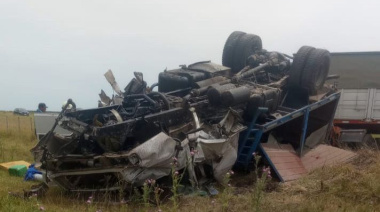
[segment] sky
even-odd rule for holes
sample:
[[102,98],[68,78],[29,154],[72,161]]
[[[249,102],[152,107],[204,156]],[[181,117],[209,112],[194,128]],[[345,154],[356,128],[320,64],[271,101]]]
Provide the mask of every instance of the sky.
[[209,60],[220,64],[224,43],[232,31],[242,31],[259,35],[263,42],[263,48],[290,54],[295,53],[301,46],[306,45],[327,49],[331,52],[370,51],[380,51],[380,1],[328,0],[309,1],[305,0],[268,0],[264,1],[250,0],[166,0],[154,1],[138,0],[134,1],[124,0],[120,1],[76,0],[55,1],[47,0],[0,0],[0,110],[12,110],[17,107],[36,110],[39,102],[45,102],[49,111],[59,111],[65,99],[72,98],[78,107],[84,109],[96,107],[101,88],[110,96],[113,90],[104,77],[104,73],[111,68],[119,85],[123,89],[133,77],[133,72],[138,71],[144,73],[144,80],[151,84],[158,81],[158,73],[166,68],[173,69],[182,64],[189,64],[199,61]]

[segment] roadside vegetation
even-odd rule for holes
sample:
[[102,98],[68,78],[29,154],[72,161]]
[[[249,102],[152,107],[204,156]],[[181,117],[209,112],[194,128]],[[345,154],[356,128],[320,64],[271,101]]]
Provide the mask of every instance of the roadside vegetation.
[[[248,174],[229,172],[224,181],[224,186],[216,186],[220,193],[215,197],[197,195],[183,195],[179,192],[171,196],[173,188],[162,188],[154,181],[147,181],[143,188],[129,191],[123,191],[117,194],[111,193],[92,194],[86,193],[68,193],[57,187],[50,188],[45,197],[33,196],[24,198],[23,191],[29,189],[38,182],[24,182],[22,178],[9,176],[8,171],[0,170],[0,211],[133,211],[179,211],[183,212],[192,211],[318,211],[380,211],[380,154],[376,152],[364,151],[359,152],[359,157],[349,164],[333,167],[326,167],[318,169],[301,179],[290,183],[280,184],[270,177],[270,170],[265,167],[261,167]],[[30,123],[34,115],[23,117],[15,116],[11,113],[0,112],[0,162],[5,162],[19,160],[34,162],[29,150],[35,145],[37,141]],[[173,185],[181,189],[177,179],[181,177],[180,173],[173,173]],[[8,120],[8,129],[4,127],[5,116]],[[18,127],[19,120],[23,127]]]

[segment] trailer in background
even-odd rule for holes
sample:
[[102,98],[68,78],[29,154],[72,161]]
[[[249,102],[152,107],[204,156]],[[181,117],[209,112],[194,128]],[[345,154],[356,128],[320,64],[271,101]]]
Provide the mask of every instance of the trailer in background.
[[380,74],[380,52],[347,52],[345,53],[331,53],[331,59],[330,74],[337,74],[341,77],[337,81],[337,87],[341,92],[341,97],[337,109],[334,122],[335,142],[342,144],[346,144],[359,147],[368,146],[372,148],[378,149],[378,141],[380,130],[380,82],[379,78]]

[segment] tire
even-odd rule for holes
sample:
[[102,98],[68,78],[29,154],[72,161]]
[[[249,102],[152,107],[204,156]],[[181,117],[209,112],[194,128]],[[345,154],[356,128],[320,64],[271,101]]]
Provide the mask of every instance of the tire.
[[254,52],[262,49],[262,41],[260,37],[256,35],[252,34],[246,34],[242,36],[241,36],[237,43],[235,48],[235,52],[233,56],[233,63],[231,68],[233,73],[237,73],[238,72],[246,66],[246,61],[248,57],[254,53]]
[[224,46],[222,58],[222,62],[223,66],[230,67],[231,69],[233,62],[233,58],[235,50],[236,45],[241,36],[245,35],[246,33],[239,31],[233,31],[235,32],[231,33],[227,40]]
[[317,90],[321,89],[323,86],[326,78],[328,74],[330,63],[330,55],[329,51],[322,49],[314,49],[310,54],[307,60],[303,71],[301,77],[301,86],[309,90],[309,94],[316,94]]
[[301,80],[302,74],[308,58],[311,52],[316,49],[314,47],[306,46],[302,46],[297,52],[295,56],[294,57],[292,65],[289,72],[289,85],[294,87],[298,87],[301,86]]

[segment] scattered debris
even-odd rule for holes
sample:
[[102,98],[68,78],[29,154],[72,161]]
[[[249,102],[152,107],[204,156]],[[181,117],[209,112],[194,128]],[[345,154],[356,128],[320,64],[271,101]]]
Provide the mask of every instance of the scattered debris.
[[27,167],[24,165],[13,165],[15,166],[11,166],[8,170],[9,174],[12,176],[16,176],[23,177],[27,171]]
[[0,169],[2,169],[8,171],[11,176],[18,176],[23,177],[25,174],[27,170],[27,167],[31,164],[25,161],[11,161],[13,162],[0,163]]
[[29,165],[31,164],[25,161],[12,161],[10,162],[0,163],[0,168],[4,170],[8,170],[11,167],[15,165],[25,165],[27,167],[31,166]]
[[25,174],[24,175],[24,180],[27,181],[32,180],[36,180],[43,181],[43,177],[42,172],[36,169],[34,164],[33,164],[29,166]]

